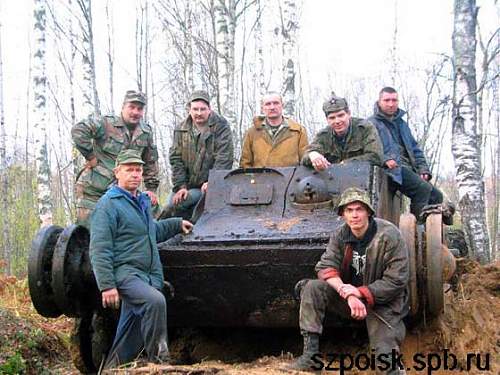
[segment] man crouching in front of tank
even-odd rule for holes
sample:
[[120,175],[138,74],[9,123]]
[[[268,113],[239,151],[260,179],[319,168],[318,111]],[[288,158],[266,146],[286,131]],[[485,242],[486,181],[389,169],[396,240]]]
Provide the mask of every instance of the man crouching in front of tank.
[[339,215],[343,217],[345,223],[332,234],[328,245],[316,267],[318,279],[301,281],[302,287],[300,291],[300,327],[304,340],[303,354],[287,368],[312,372],[320,369],[322,357],[319,353],[319,338],[322,333],[324,318],[327,311],[335,314],[340,317],[366,321],[370,345],[377,361],[371,366],[380,374],[404,374],[405,370],[399,368],[396,358],[405,335],[405,328],[403,320],[408,311],[408,294],[409,262],[407,248],[397,227],[385,220],[374,217],[374,213],[367,192],[356,188],[349,188],[342,193],[337,210]]
[[147,194],[141,193],[138,189],[142,181],[144,163],[139,152],[131,149],[120,151],[117,157],[114,171],[117,181],[98,202],[91,218],[90,258],[98,287],[102,295],[102,304],[104,308],[119,308],[122,301],[120,317],[115,338],[104,365],[105,369],[113,368],[136,359],[144,347],[149,362],[157,363],[168,362],[166,299],[161,292],[164,284],[163,272],[157,245],[178,233],[188,233],[193,226],[190,222],[177,218],[155,221],[152,216],[150,199]]

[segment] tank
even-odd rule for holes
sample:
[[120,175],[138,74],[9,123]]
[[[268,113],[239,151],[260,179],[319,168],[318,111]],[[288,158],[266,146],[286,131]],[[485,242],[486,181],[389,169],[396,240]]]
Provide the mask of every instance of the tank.
[[[343,224],[343,219],[336,214],[335,208],[342,191],[353,186],[368,191],[377,216],[399,225],[410,252],[410,291],[411,315],[417,320],[424,316],[438,316],[443,310],[443,284],[454,272],[454,262],[442,239],[441,214],[430,214],[425,225],[418,225],[412,214],[401,215],[401,195],[391,190],[388,178],[382,170],[362,162],[333,165],[321,173],[305,167],[214,170],[210,172],[207,194],[202,199],[193,216],[195,223],[192,233],[176,237],[158,246],[165,276],[169,326],[184,327],[298,327],[298,302],[294,295],[294,284],[305,278],[315,278],[314,266],[324,251],[333,230]],[[42,316],[56,317],[62,314],[88,322],[81,329],[79,348],[88,366],[82,366],[84,370],[96,363],[96,353],[88,354],[93,351],[92,325],[96,318],[109,314],[100,308],[100,297],[91,268],[88,255],[89,233],[84,227],[73,225],[64,229],[56,226],[43,228],[34,239],[29,262],[29,287],[34,306]]]

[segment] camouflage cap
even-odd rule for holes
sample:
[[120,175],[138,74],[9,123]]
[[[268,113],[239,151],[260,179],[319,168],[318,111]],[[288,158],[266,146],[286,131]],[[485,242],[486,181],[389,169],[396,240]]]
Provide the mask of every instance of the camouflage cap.
[[323,111],[327,117],[329,113],[336,112],[343,110],[348,110],[349,108],[346,99],[332,95],[328,100],[323,103]]
[[118,166],[122,164],[145,164],[141,157],[141,153],[137,150],[131,149],[123,149],[118,155],[115,162],[115,166]]
[[208,104],[210,104],[210,99],[209,95],[206,91],[202,90],[195,90],[191,95],[189,99],[189,104],[194,101],[198,100],[202,100],[206,102]]
[[146,105],[147,103],[146,95],[143,93],[139,91],[133,90],[128,90],[125,95],[123,103],[138,102],[144,104],[142,105]]
[[370,200],[368,193],[364,190],[354,187],[352,187],[347,189],[342,193],[337,207],[337,211],[338,215],[342,215],[343,208],[348,204],[355,202],[360,202],[366,205],[369,210],[372,214],[376,213],[371,205]]

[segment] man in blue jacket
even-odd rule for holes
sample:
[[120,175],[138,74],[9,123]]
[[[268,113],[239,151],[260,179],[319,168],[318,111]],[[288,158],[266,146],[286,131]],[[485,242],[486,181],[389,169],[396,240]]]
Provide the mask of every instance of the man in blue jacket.
[[159,363],[168,361],[169,357],[167,341],[166,302],[162,291],[164,279],[157,244],[181,232],[188,233],[192,228],[192,224],[179,218],[156,221],[152,218],[150,197],[138,190],[142,180],[144,163],[139,152],[128,148],[118,154],[114,171],[117,181],[98,202],[91,218],[90,258],[98,287],[102,294],[102,304],[104,308],[119,308],[121,299],[122,304],[120,317],[115,338],[104,367],[111,368],[134,360],[144,347],[149,361]]
[[396,188],[411,199],[410,211],[419,219],[423,208],[427,205],[434,204],[439,204],[443,202],[442,192],[430,183],[432,176],[424,154],[413,136],[407,123],[402,117],[407,113],[398,107],[398,95],[395,89],[391,87],[384,87],[379,94],[379,98],[375,105],[374,115],[367,119],[376,126],[383,144],[384,159],[383,161],[388,173],[396,185]]

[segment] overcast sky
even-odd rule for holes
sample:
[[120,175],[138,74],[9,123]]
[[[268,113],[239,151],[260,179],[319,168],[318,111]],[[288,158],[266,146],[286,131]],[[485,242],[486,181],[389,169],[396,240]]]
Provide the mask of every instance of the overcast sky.
[[[303,0],[299,34],[302,60],[311,75],[313,86],[320,86],[324,81],[325,71],[334,71],[355,76],[369,76],[374,75],[387,68],[386,62],[391,48],[394,34],[395,5],[397,1],[398,41],[398,57],[406,61],[414,61],[420,64],[427,60],[431,60],[439,53],[451,53],[451,35],[453,27],[453,0],[351,0],[347,1],[335,0]],[[29,40],[33,21],[32,16],[33,0],[0,0],[0,19],[2,30],[2,44],[4,64],[5,93],[7,103],[25,95],[29,57]],[[123,35],[125,40],[120,44],[128,44],[133,55],[133,41],[126,41],[134,36],[134,11],[133,0],[115,0],[115,10],[121,4],[115,15],[115,35]],[[493,0],[477,1],[482,7],[480,14],[480,21],[491,29],[499,19]],[[117,68],[122,71],[123,79],[132,81],[132,76],[135,71],[133,58],[127,63],[125,54],[116,59]],[[94,1],[94,17],[99,17],[106,0]],[[104,46],[104,34],[103,39],[96,41]],[[9,103],[9,118],[13,109]]]
[[[442,53],[451,54],[451,36],[453,28],[453,0],[303,0],[299,31],[301,64],[310,79],[309,86],[321,88],[325,83],[325,76],[332,73],[342,77],[365,77],[378,76],[389,69],[387,63],[393,43],[395,19],[397,19],[398,58],[408,64],[422,65],[434,59],[436,54]],[[33,0],[0,0],[0,14],[2,45],[6,123],[11,132],[16,120],[24,121],[26,89],[30,52],[29,46],[33,20]],[[115,48],[118,55],[115,62],[116,75],[121,77],[115,101],[121,101],[121,92],[132,85],[135,72],[134,44],[135,8],[133,0],[115,0],[113,4],[115,9],[115,35],[121,35],[120,45],[130,48]],[[499,14],[493,0],[478,0],[477,4],[481,6],[479,18],[484,30],[490,30],[498,26]],[[97,55],[104,59],[105,34],[95,34]],[[103,19],[102,12],[106,0],[94,1],[94,20]]]

